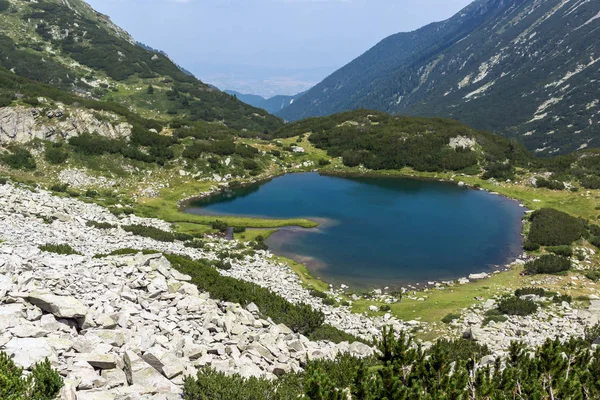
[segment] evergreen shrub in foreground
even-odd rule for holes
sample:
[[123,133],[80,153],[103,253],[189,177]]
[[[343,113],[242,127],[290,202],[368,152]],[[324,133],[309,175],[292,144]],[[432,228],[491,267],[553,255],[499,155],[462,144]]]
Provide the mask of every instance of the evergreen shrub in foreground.
[[23,376],[23,370],[15,365],[11,358],[4,353],[0,353],[0,399],[5,400],[54,400],[58,394],[63,385],[63,380],[57,371],[52,368],[50,363],[47,359],[34,365],[31,372],[28,376]]
[[600,382],[597,378],[600,364],[600,347],[591,349],[591,343],[600,336],[600,325],[586,330],[584,339],[572,338],[565,342],[548,340],[539,348],[529,349],[523,343],[514,342],[510,345],[507,357],[503,360],[497,359],[490,365],[475,365],[490,350],[470,340],[440,340],[426,351],[403,332],[398,334],[384,328],[382,339],[377,342],[378,353],[375,357],[360,359],[340,354],[335,360],[307,361],[303,373],[288,373],[273,381],[242,378],[238,375],[228,376],[209,369],[201,369],[195,377],[187,377],[184,387],[184,400],[242,400],[289,400],[301,398],[309,400],[479,400],[550,399],[600,399]]

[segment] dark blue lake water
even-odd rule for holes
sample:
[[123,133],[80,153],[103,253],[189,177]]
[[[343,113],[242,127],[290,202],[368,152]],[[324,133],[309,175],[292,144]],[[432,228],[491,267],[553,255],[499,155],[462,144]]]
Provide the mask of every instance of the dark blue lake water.
[[193,202],[185,211],[190,213],[265,217],[272,218],[310,218],[322,223],[317,229],[284,228],[266,240],[272,252],[305,263],[314,275],[332,283],[342,283],[363,288],[459,278],[466,275],[485,271],[513,260],[522,250],[521,221],[524,211],[516,202],[490,193],[463,188],[447,183],[395,178],[346,178],[323,176],[316,173],[287,174],[264,184],[238,189]]

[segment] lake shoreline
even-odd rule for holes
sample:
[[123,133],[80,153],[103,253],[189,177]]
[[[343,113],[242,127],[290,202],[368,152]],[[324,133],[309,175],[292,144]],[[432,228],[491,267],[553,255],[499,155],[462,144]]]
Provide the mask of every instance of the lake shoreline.
[[[471,185],[459,184],[455,180],[442,179],[435,177],[427,177],[411,176],[403,174],[361,173],[344,172],[325,170],[323,171],[310,171],[325,177],[356,178],[391,178],[408,179],[418,181],[440,182],[473,190],[484,191],[490,194],[495,194],[521,208],[526,212],[527,210],[520,201],[494,192]],[[511,250],[503,263],[484,265],[478,270],[469,274],[478,274],[482,273],[493,274],[509,270],[514,263],[525,258],[524,252],[522,248],[523,236],[523,216],[516,221],[515,232],[519,236],[517,240],[521,242],[519,250]],[[190,207],[195,200],[203,199],[233,190],[256,185],[263,185],[278,177],[286,175],[297,175],[303,172],[294,172],[287,174],[279,174],[229,187],[222,187],[188,198],[179,205],[183,208]],[[467,277],[461,274],[450,274],[443,278],[431,279],[427,281],[422,280],[399,279],[391,285],[397,287],[408,286],[412,288],[424,288],[429,287],[428,283],[435,283],[454,281]],[[260,215],[242,214],[201,213],[197,212],[202,206],[194,207],[196,212],[181,211],[191,214],[216,216],[231,216],[276,221],[276,218],[266,218]],[[307,259],[315,260],[315,256],[299,253],[299,254],[271,249],[274,254],[302,263]],[[370,283],[365,286],[344,282],[345,286],[349,285],[362,291],[383,286],[376,282]],[[294,226],[287,225],[285,229],[277,228],[270,240],[277,240],[277,236],[285,230],[287,235],[294,235]],[[341,278],[324,277],[316,279],[328,284],[333,283],[337,284],[345,280]],[[309,273],[315,277],[319,272],[315,270],[314,266],[310,266]],[[318,218],[302,217],[321,224]],[[301,228],[302,234],[315,228]]]

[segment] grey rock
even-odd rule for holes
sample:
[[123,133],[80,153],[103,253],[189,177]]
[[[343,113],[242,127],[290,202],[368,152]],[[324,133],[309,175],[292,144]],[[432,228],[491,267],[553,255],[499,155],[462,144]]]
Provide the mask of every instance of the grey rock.
[[77,400],[117,400],[117,394],[107,391],[103,390],[99,391],[93,391],[77,391]]
[[485,279],[489,277],[489,274],[485,273],[480,273],[476,274],[470,274],[468,277],[468,279],[472,281],[481,280]]
[[104,369],[108,370],[116,368],[117,364],[116,360],[115,355],[111,354],[78,354],[75,359],[77,361],[82,361],[86,362],[91,366],[100,369]]
[[52,361],[57,361],[56,353],[46,339],[42,338],[13,338],[5,345],[4,351],[9,355],[13,357],[13,361],[19,366],[28,369],[36,363],[42,361],[47,358]]
[[73,297],[67,296],[58,296],[46,292],[34,291],[29,293],[28,300],[39,307],[43,310],[52,314],[58,318],[66,318],[71,319],[82,318],[87,314],[88,308],[81,303],[80,301]]
[[185,369],[185,365],[182,360],[177,357],[173,354],[157,348],[153,348],[148,351],[141,358],[164,375],[166,378],[171,379],[183,373]]
[[125,337],[123,333],[119,331],[111,330],[100,330],[97,329],[93,330],[88,330],[83,337],[92,343],[103,343],[110,344],[111,346],[122,347],[125,341]]
[[259,308],[253,303],[251,303],[246,306],[246,310],[254,314],[257,313],[259,313]]
[[72,371],[69,373],[68,378],[78,381],[77,388],[79,390],[88,390],[103,387],[106,383],[104,379],[86,362],[82,361],[78,361],[74,363]]
[[153,367],[146,362],[136,354],[131,351],[126,351],[124,355],[125,368],[125,372],[128,382],[133,385],[138,385],[144,387],[151,387],[160,392],[176,392],[180,390]]
[[101,375],[106,381],[106,387],[110,389],[117,387],[127,386],[127,378],[125,372],[120,369],[116,368],[114,369],[102,370]]

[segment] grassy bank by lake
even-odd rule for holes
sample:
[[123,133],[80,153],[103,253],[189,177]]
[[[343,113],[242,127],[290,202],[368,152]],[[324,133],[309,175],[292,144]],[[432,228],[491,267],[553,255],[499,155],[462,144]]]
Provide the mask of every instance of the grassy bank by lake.
[[199,193],[208,192],[216,184],[212,182],[199,182],[192,179],[180,181],[168,188],[162,189],[158,198],[142,198],[134,206],[135,213],[140,216],[157,218],[177,224],[179,232],[188,233],[200,232],[210,226],[213,221],[218,220],[225,222],[229,226],[238,227],[261,228],[277,228],[287,226],[298,226],[306,228],[316,227],[318,223],[305,219],[267,219],[243,217],[227,216],[202,215],[185,213],[180,210],[179,203],[184,199]]

